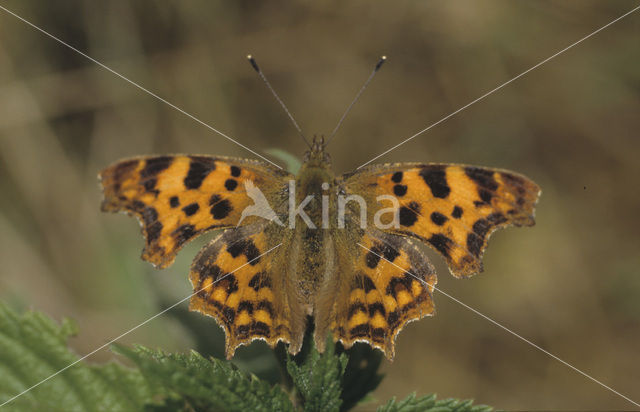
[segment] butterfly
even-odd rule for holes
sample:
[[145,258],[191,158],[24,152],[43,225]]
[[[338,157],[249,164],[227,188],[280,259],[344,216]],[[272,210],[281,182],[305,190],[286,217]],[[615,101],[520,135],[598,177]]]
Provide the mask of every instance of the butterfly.
[[489,237],[496,229],[508,226],[532,226],[540,187],[520,174],[504,170],[454,164],[406,163],[373,165],[336,177],[322,138],[315,138],[296,176],[263,161],[224,157],[183,155],[139,157],[118,162],[104,169],[99,176],[104,193],[103,211],[124,212],[139,218],[146,243],[141,257],[161,269],[171,265],[182,245],[210,230],[224,230],[198,253],[188,275],[194,290],[189,309],[214,317],[225,331],[226,356],[231,359],[237,347],[261,338],[273,347],[282,340],[292,355],[300,351],[309,319],[315,323],[314,338],[317,349],[323,351],[328,333],[347,348],[361,340],[383,351],[388,358],[393,359],[396,336],[407,323],[434,314],[433,292],[436,282],[435,270],[422,249],[425,244],[444,257],[453,276],[461,279],[482,271],[482,257]]

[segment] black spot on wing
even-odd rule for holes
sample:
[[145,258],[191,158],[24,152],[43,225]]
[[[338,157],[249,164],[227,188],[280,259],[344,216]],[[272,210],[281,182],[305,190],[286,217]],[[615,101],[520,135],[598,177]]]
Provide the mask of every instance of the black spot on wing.
[[373,251],[368,251],[366,255],[365,256],[365,262],[367,266],[368,267],[373,269],[373,268],[377,267],[378,264],[380,260],[380,257],[372,252]]
[[227,306],[225,306],[222,311],[222,314],[226,324],[225,326],[229,327],[229,325],[233,324],[233,323],[235,319],[235,315],[236,313],[234,309]]
[[254,307],[252,302],[250,301],[244,300],[239,303],[237,310],[237,312],[247,311],[249,315],[253,314]]
[[248,262],[253,266],[257,264],[260,260],[259,255],[260,257],[260,252],[255,245],[252,240],[248,240],[246,249],[245,249],[244,253],[247,258]]
[[127,175],[136,168],[139,162],[138,160],[131,160],[125,161],[120,163],[116,165],[113,173],[114,179],[117,185]]
[[482,201],[483,202],[487,204],[491,203],[491,199],[493,198],[493,194],[491,191],[483,189],[480,189],[479,191],[479,195]]
[[[229,215],[232,210],[231,204],[226,198],[216,203],[211,207],[210,212],[214,218],[218,220],[223,219]],[[213,200],[213,195],[212,198]]]
[[349,331],[351,338],[360,338],[369,336],[370,330],[370,325],[368,324],[360,324]]
[[356,313],[361,312],[366,313],[367,311],[367,307],[361,302],[356,302],[349,306],[348,312],[347,319],[349,319],[355,315]]
[[483,239],[476,234],[472,232],[467,235],[467,248],[472,255],[479,258],[483,245]]
[[199,209],[199,207],[198,203],[192,203],[188,205],[182,208],[182,209],[186,216],[191,216],[195,214]]
[[257,335],[263,336],[269,338],[270,336],[270,330],[269,326],[265,323],[260,321],[253,321],[251,325],[251,330],[252,334]]
[[176,196],[172,196],[169,200],[170,206],[173,208],[175,208],[179,206],[180,204],[179,198]]
[[226,291],[229,295],[238,291],[238,282],[236,278],[233,274],[227,274],[219,280],[219,284],[222,286],[226,283]]
[[431,218],[432,222],[439,226],[441,226],[445,224],[448,219],[446,216],[438,212],[434,212],[430,215],[430,220]]
[[158,214],[155,208],[149,206],[144,208],[142,215],[146,230],[147,234],[147,243],[150,243],[158,239],[160,235],[163,228],[162,223],[158,221]]
[[157,221],[147,227],[147,242],[150,243],[158,239],[160,235],[163,228],[163,226],[161,222]]
[[453,242],[450,238],[444,235],[440,234],[433,234],[427,241],[438,251],[447,258],[451,256],[449,252]]
[[258,302],[256,306],[256,310],[263,310],[269,313],[270,317],[272,317],[273,319],[274,313],[274,308],[271,302],[266,300],[263,300]]
[[396,172],[392,175],[391,180],[395,183],[399,183],[402,181],[403,177],[403,172],[401,171],[397,171],[399,172]]
[[383,328],[373,328],[371,331],[371,335],[373,340],[378,343],[380,343],[384,342],[386,334],[386,330]]
[[160,157],[152,158],[146,160],[145,165],[140,172],[141,181],[155,176],[160,172],[168,168],[172,161],[172,158],[167,156]]
[[397,310],[394,311],[390,312],[387,316],[387,322],[390,328],[393,329],[400,324],[400,319],[399,314]]
[[484,218],[478,219],[473,225],[472,230],[474,231],[467,235],[467,248],[472,255],[476,257],[479,257],[485,242],[485,238],[487,234],[491,229],[493,227],[507,222],[507,218],[500,212],[496,212]]
[[499,212],[495,212],[488,216],[487,215],[487,220],[493,224],[495,225],[499,225],[503,223],[507,222],[507,218],[501,213]]
[[157,179],[155,178],[150,178],[146,180],[145,179],[142,183],[144,188],[146,192],[149,192],[153,193],[157,195],[160,192],[157,190],[155,190],[156,182],[157,184]]
[[256,292],[262,288],[269,288],[271,287],[271,283],[269,278],[268,277],[265,272],[259,272],[251,278],[249,283],[249,287],[252,287]]
[[404,196],[407,192],[407,186],[405,185],[396,184],[395,186],[394,184],[393,190],[395,195],[400,197]]
[[386,292],[387,295],[392,295],[394,299],[397,299],[397,293],[403,289],[410,291],[412,281],[409,275],[399,277],[392,277],[387,285]]
[[243,251],[245,247],[245,241],[243,240],[244,241],[239,241],[232,244],[227,247],[227,252],[234,258],[235,258],[240,255]]
[[131,204],[131,209],[137,212],[141,212],[142,213],[146,206],[144,203],[138,200],[133,200]]
[[392,262],[398,257],[400,253],[396,249],[385,243],[376,243],[372,249],[375,253],[382,256],[382,257],[390,262]]
[[363,288],[366,294],[367,293],[376,288],[374,283],[372,279],[367,275],[363,273],[359,273],[355,278],[354,283],[355,281],[355,286],[358,288]]
[[472,229],[474,233],[476,233],[479,237],[484,238],[487,233],[491,227],[491,223],[486,219],[482,218],[483,219],[478,219],[473,225]]
[[447,182],[445,166],[424,166],[419,174],[429,187],[434,197],[441,198],[447,198],[451,190]]
[[466,175],[481,187],[493,191],[497,190],[498,184],[493,177],[494,173],[493,171],[481,168],[470,166],[464,168]]
[[231,166],[230,169],[231,175],[234,177],[239,177],[241,173],[241,169],[239,167],[235,166]]
[[375,268],[378,264],[381,257],[390,262],[393,262],[399,255],[398,251],[392,247],[384,243],[376,242],[367,254],[366,257],[366,263],[369,268]]
[[508,183],[513,186],[517,186],[524,187],[527,181],[523,178],[509,173],[500,173],[500,176]]
[[225,188],[229,191],[233,191],[237,187],[238,183],[235,179],[227,179],[225,182]]
[[211,206],[212,206],[219,202],[222,199],[220,195],[216,194],[214,194],[210,197],[209,204]]
[[173,234],[176,240],[177,245],[181,245],[190,239],[196,234],[195,227],[190,224],[183,224],[176,229]]
[[210,278],[214,281],[218,279],[222,273],[222,271],[220,267],[214,264],[213,265],[200,267],[198,271],[199,277],[199,289],[201,289],[205,279]]
[[409,227],[413,225],[414,225],[418,218],[416,212],[415,212],[408,207],[404,206],[402,206],[399,210],[399,221],[402,226],[406,226]]
[[260,253],[251,239],[246,239],[239,241],[235,242],[227,247],[227,252],[234,258],[243,253],[252,266],[258,263],[260,259],[259,258]]
[[187,175],[184,180],[184,184],[187,189],[198,189],[204,180],[212,170],[216,169],[214,160],[206,157],[202,157],[192,156],[191,159],[189,169]]
[[157,211],[154,207],[148,206],[143,211],[143,220],[145,224],[146,225],[150,225],[154,223],[158,219],[158,215]]
[[369,315],[372,319],[376,313],[376,312],[380,312],[384,318],[386,316],[386,312],[383,304],[379,302],[369,304],[368,309]]

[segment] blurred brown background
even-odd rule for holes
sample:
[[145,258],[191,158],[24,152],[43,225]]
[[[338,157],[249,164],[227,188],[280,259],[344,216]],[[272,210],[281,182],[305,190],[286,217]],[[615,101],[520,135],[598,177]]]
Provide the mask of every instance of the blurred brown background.
[[[294,1],[290,2],[124,1],[97,2],[85,0],[46,2],[7,0],[2,5],[260,153],[276,147],[300,156],[305,148],[290,123],[246,61],[245,55],[252,52],[307,134],[329,133],[382,53],[390,58],[355,108],[330,147],[336,172],[347,172],[635,7],[638,2],[490,1]],[[485,258],[485,273],[468,280],[454,280],[441,259],[431,254],[440,274],[438,287],[637,401],[640,397],[640,239],[639,205],[640,10],[378,160],[458,162],[512,169],[528,175],[543,187],[535,228],[502,230],[493,236]],[[81,332],[71,343],[78,353],[86,353],[192,292],[185,274],[203,238],[183,250],[173,267],[159,272],[139,259],[143,242],[137,223],[127,216],[100,214],[97,171],[120,158],[142,154],[183,152],[253,157],[246,151],[0,10],[0,298],[17,308],[30,308],[77,320]],[[413,392],[468,398],[504,409],[629,409],[632,405],[436,292],[437,317],[410,324],[399,336],[396,361],[383,363],[386,378],[374,395],[379,401]],[[167,314],[127,336],[123,341],[185,352],[194,345],[182,322]],[[104,350],[90,359],[100,362],[114,355]],[[210,319],[203,326],[218,329]]]

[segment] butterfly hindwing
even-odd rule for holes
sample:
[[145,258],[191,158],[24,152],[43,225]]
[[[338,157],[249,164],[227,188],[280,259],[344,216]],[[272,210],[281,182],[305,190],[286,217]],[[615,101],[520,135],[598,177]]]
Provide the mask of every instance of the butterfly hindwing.
[[[231,358],[237,346],[249,343],[256,339],[263,339],[272,347],[279,341],[292,342],[291,319],[287,296],[279,285],[283,285],[282,272],[278,270],[279,245],[265,228],[264,223],[227,230],[200,251],[193,263],[190,274],[190,278],[194,291],[190,304],[190,309],[214,317],[225,330],[227,358]],[[294,341],[299,336],[293,336]]]
[[[338,290],[330,315],[330,326],[335,340],[341,341],[345,347],[350,347],[355,341],[364,341],[382,350],[389,359],[393,358],[395,338],[406,323],[435,313],[432,297],[433,287],[436,283],[436,277],[434,269],[422,251],[410,239],[396,235],[382,233],[376,230],[368,230],[356,245],[355,256],[343,256],[351,262],[350,271],[342,271],[335,276],[347,276],[346,282]],[[316,342],[320,341],[322,337],[316,335]],[[323,313],[318,313],[317,317],[322,317]]]
[[534,224],[534,208],[541,190],[536,184],[524,176],[504,170],[461,165],[439,164],[390,164],[370,167],[346,177],[344,183],[347,192],[359,194],[367,193],[369,221],[373,221],[371,217],[381,208],[389,208],[390,202],[386,201],[376,202],[375,197],[382,195],[393,196],[397,201],[397,226],[385,230],[390,233],[415,237],[429,245],[445,257],[453,275],[457,277],[469,276],[482,271],[481,259],[489,237],[495,229],[509,225],[530,226]]
[[[196,236],[210,229],[232,227],[240,221],[242,210],[253,203],[246,193],[244,183],[248,181],[263,188],[283,188],[287,173],[260,162],[240,159],[218,157],[173,155],[168,156],[142,157],[121,161],[104,169],[99,175],[104,194],[102,210],[114,212],[122,211],[137,216],[141,222],[146,242],[143,258],[159,267],[166,267],[172,263],[178,250],[187,242]],[[277,203],[275,191],[265,193],[273,203]],[[253,222],[249,219],[242,224],[248,224]]]

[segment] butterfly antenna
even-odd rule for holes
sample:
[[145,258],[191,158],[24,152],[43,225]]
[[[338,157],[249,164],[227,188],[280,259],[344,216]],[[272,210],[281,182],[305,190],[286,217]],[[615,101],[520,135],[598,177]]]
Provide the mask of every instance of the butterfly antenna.
[[259,67],[256,61],[250,53],[247,57],[251,65],[261,78],[264,82],[275,98],[282,107],[290,119],[300,136],[310,149],[312,147],[303,134],[301,129],[288,109],[284,103],[280,98],[271,85],[264,74]]
[[386,60],[388,58],[385,56],[381,56],[380,60],[379,60],[368,78],[357,94],[353,100],[347,108],[337,124],[328,138],[324,146],[328,145],[329,141],[334,137],[347,115],[358,100],[362,94]]

